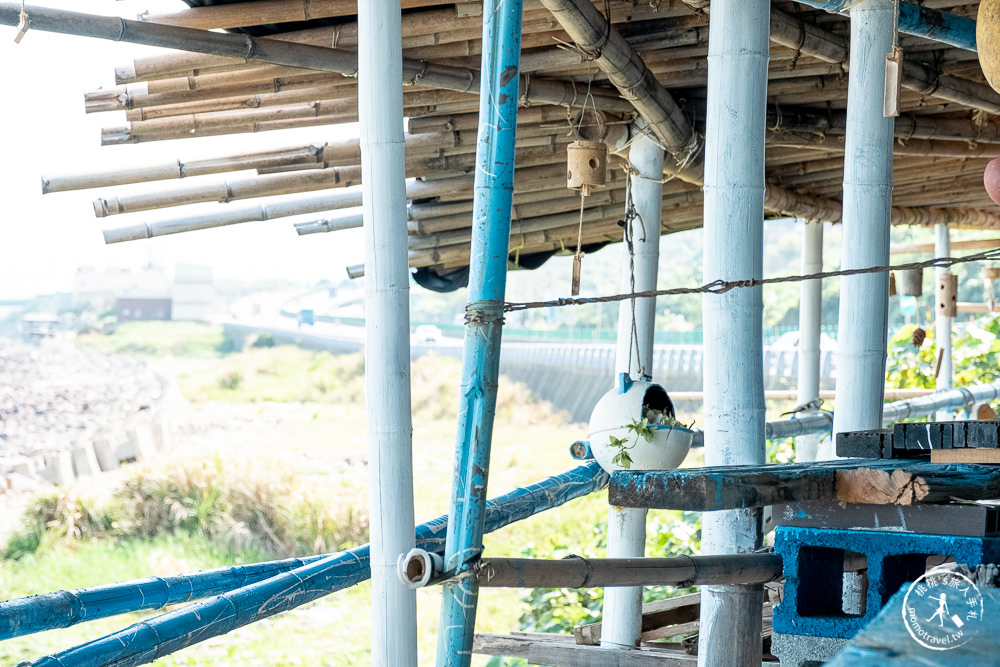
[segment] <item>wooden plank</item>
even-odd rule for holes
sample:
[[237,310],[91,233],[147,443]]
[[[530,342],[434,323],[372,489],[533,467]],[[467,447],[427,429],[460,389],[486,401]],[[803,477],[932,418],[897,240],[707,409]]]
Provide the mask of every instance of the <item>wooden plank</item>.
[[[701,594],[697,593],[685,595],[651,602],[642,605],[642,622],[641,629],[643,633],[660,629],[665,626],[697,620],[699,616]],[[601,636],[602,623],[592,623],[574,627],[574,636],[577,643],[587,645],[599,645]]]
[[560,635],[533,633],[514,633],[510,635],[476,635],[472,653],[499,656],[524,658],[531,664],[553,667],[691,667],[697,664],[697,657],[688,655],[680,651],[645,646],[633,649],[610,650],[599,646],[577,645],[571,635]]
[[764,506],[778,503],[825,500],[867,504],[909,505],[921,503],[945,503],[954,499],[975,501],[1000,498],[1000,469],[990,465],[970,464],[940,464],[914,460],[883,460],[862,459],[812,463],[772,464],[757,466],[728,466],[658,471],[615,471],[609,486],[609,503],[616,506],[707,511]]
[[932,463],[969,463],[992,464],[1000,464],[1000,449],[972,448],[933,450],[932,449],[930,459]]
[[898,532],[977,537],[996,535],[1000,508],[974,504],[915,505],[911,506],[836,503],[820,501],[776,504],[773,511],[774,524],[786,526],[835,529],[888,530]]
[[876,430],[844,432],[836,434],[836,456],[856,458],[884,458],[889,456],[891,452],[893,434],[891,430],[883,429]]

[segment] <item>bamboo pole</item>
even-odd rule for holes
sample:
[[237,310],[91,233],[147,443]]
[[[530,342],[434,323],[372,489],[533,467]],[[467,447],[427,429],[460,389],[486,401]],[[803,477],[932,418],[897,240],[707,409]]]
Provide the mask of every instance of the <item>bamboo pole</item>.
[[363,215],[334,218],[326,218],[295,224],[295,230],[299,236],[319,233],[326,233],[351,229],[361,228],[363,223]]
[[[362,183],[362,167],[355,165],[346,167],[333,167],[322,169],[270,174],[237,180],[191,186],[170,191],[101,198],[95,200],[94,207],[96,218],[182,205],[215,201],[225,203],[252,198],[348,187]],[[412,179],[436,172],[459,173],[471,169],[475,159],[474,152],[452,156],[421,158],[413,158],[406,161],[406,175]],[[558,155],[554,147],[545,146],[518,150],[516,155],[524,166],[539,162],[550,162],[553,155]]]
[[185,161],[179,160],[157,165],[107,172],[42,177],[42,194],[180,178],[253,169],[292,165],[305,165],[314,163],[323,156],[323,147],[319,145],[307,145],[266,152],[235,155],[203,160]]
[[[354,76],[357,71],[356,54],[342,50],[271,39],[138,22],[123,19],[49,9],[33,6],[26,8],[34,29],[199,52]],[[574,82],[537,78],[528,81],[522,77],[519,83],[525,88],[519,99],[525,102],[577,106],[592,104],[609,111],[629,111],[630,105],[625,101],[597,90],[593,98],[582,99]],[[477,70],[403,59],[403,80],[424,88],[438,88],[460,92],[473,92],[479,87],[479,74]],[[20,20],[22,7],[15,3],[0,3],[0,24],[16,26]]]
[[[331,193],[315,197],[287,200],[243,208],[231,208],[226,211],[153,223],[145,223],[104,231],[105,243],[114,243],[256,221],[264,221],[282,217],[356,207],[361,205],[360,192],[353,191]],[[407,199],[422,199],[468,189],[473,183],[473,176],[460,176],[429,181],[416,180],[406,183]],[[516,184],[520,188],[531,189],[533,181],[548,182],[557,174],[564,174],[564,167],[560,164],[518,170]]]
[[[407,13],[403,16],[402,27],[405,48],[459,41],[479,40],[481,21],[480,15],[461,15],[455,10],[462,6],[459,2],[450,8]],[[206,55],[171,54],[138,59],[116,70],[116,82],[120,84],[169,78],[193,76],[196,72],[225,71],[229,68],[245,66],[246,61]],[[281,33],[271,38],[280,40],[324,46],[334,45],[352,48],[358,43],[356,23],[346,22],[334,26]],[[612,22],[643,21],[681,16],[685,11],[672,5],[657,7],[637,4],[629,0],[613,0],[610,4]],[[536,3],[534,10],[525,11],[524,28],[525,37],[540,32],[550,32],[558,28],[548,11]],[[447,30],[436,30],[443,27]]]
[[680,556],[668,558],[587,558],[572,556],[560,560],[487,558],[480,561],[476,568],[476,576],[480,587],[535,588],[582,588],[663,585],[686,587],[696,585],[742,584],[759,584],[777,580],[782,576],[782,558],[776,554],[741,554],[714,556]]
[[378,268],[365,282],[365,397],[369,466],[368,475],[371,522],[371,662],[377,666],[417,667],[417,613],[415,592],[396,577],[396,560],[414,548],[414,515],[409,316],[409,275],[406,245],[406,194],[403,120],[402,65],[400,0],[362,0],[359,6],[359,81],[358,102],[362,153],[365,256],[367,263]]
[[[714,0],[710,35],[705,142],[704,235],[704,282],[762,278],[763,216],[765,203],[764,154],[768,85],[768,0]],[[762,287],[702,296],[704,330],[704,433],[706,465],[764,464],[766,408],[763,392],[761,321],[763,313]],[[760,663],[763,587],[744,583],[703,586],[701,595],[699,667],[748,667]],[[702,547],[706,554],[749,554],[762,547],[761,510],[742,509],[706,514],[703,518]]]
[[[244,3],[213,5],[192,8],[169,14],[151,14],[147,12],[140,15],[140,20],[158,24],[210,30],[254,26],[276,23],[301,22],[325,18],[352,16],[358,14],[358,0],[258,0],[251,5]],[[411,9],[439,5],[441,0],[401,0],[402,9]],[[452,4],[469,4],[473,0],[453,0]]]
[[[842,266],[850,269],[888,264],[893,177],[892,168],[893,118],[883,117],[882,101],[885,85],[884,57],[876,59],[872,54],[891,51],[896,30],[897,7],[892,0],[867,0],[851,10],[851,56],[856,65],[851,71],[844,176],[844,249]],[[888,300],[888,275],[879,273],[844,277],[841,281],[840,330],[853,332],[839,342],[837,357],[837,389],[840,400],[835,417],[834,433],[881,428],[885,369],[885,349]],[[819,459],[834,458],[834,452],[827,451]]]

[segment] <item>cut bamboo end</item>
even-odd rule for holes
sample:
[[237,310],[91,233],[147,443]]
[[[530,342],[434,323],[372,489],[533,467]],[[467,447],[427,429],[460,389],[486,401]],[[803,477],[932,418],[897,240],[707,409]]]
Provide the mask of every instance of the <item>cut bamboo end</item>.
[[323,219],[295,224],[295,229],[299,236],[320,233],[326,233],[351,229],[356,229],[362,227],[363,223],[363,215],[358,215],[341,218],[329,219]]
[[93,203],[95,217],[101,218],[122,213],[123,211],[121,201],[115,197],[113,198],[98,198]]
[[152,238],[152,232],[147,224],[139,224],[126,227],[104,230],[103,235],[106,244],[110,244],[136,240]]
[[125,65],[114,67],[114,76],[117,84],[123,84],[135,82],[138,78],[134,63],[130,63]]

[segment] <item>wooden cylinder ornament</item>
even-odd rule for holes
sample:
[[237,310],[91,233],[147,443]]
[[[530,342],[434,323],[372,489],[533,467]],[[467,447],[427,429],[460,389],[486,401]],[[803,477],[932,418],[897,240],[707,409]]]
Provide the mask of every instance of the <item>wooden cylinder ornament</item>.
[[949,273],[939,276],[937,284],[937,312],[941,315],[947,317],[955,317],[957,314],[957,301],[958,279],[956,275]]
[[890,297],[896,296],[897,292],[896,278],[894,272],[889,272],[889,282],[888,293]]
[[585,141],[575,141],[567,146],[567,187],[576,190],[581,190],[584,196],[588,196],[591,189],[605,186],[607,182],[607,176],[608,154],[607,147],[603,142]]
[[901,295],[918,297],[922,295],[922,286],[923,272],[920,267],[915,269],[903,269],[899,273],[898,289]]
[[978,9],[976,24],[976,31],[977,51],[980,64],[986,79],[993,88],[1000,93],[1000,0],[982,0]]
[[984,169],[984,186],[989,196],[994,203],[1000,205],[1000,156],[990,161]]

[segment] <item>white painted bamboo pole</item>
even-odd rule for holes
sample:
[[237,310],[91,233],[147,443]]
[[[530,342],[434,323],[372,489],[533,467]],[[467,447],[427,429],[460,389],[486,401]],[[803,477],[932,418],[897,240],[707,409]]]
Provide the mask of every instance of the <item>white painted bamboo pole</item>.
[[417,667],[416,594],[396,577],[396,561],[414,547],[411,402],[410,395],[409,298],[402,85],[401,14],[400,0],[371,0],[358,3],[360,44],[358,55],[359,109],[362,156],[365,253],[369,273],[366,277],[366,403],[369,449],[369,493],[372,587],[371,664],[380,667]]
[[[895,0],[862,0],[851,8],[850,70],[844,166],[843,215],[843,255],[841,267],[847,269],[886,265],[889,259],[889,238],[892,183],[892,151],[894,119],[882,117],[885,82],[885,55],[891,51],[895,26]],[[887,334],[888,273],[842,277],[839,317],[839,334],[837,361],[837,400],[833,442],[838,432],[881,429]],[[825,449],[822,458],[833,458],[833,452]]]
[[[941,358],[941,362],[937,378],[936,388],[940,390],[953,388],[953,359],[952,330],[953,318],[943,315],[936,305],[935,338]],[[935,257],[947,257],[951,256],[950,227],[946,224],[937,224],[935,228]],[[936,283],[940,281],[941,276],[950,272],[949,268],[935,268]],[[938,411],[937,420],[948,420],[949,410]]]
[[[704,281],[742,280],[762,277],[764,190],[764,145],[766,125],[766,97],[769,51],[769,0],[712,0],[708,60],[704,203]],[[706,465],[761,464],[765,461],[765,412],[762,340],[762,289],[752,288],[703,297],[704,337],[704,432]],[[761,585],[715,585],[702,587],[698,665],[702,667],[745,667],[760,665],[763,591]],[[702,547],[705,554],[751,553],[761,546],[761,511],[745,509],[704,514]]]
[[[628,159],[636,173],[630,175],[630,191],[635,214],[630,221],[630,228],[625,230],[625,241],[622,245],[623,290],[630,292],[656,289],[659,251],[664,150],[649,136],[641,134],[632,143]],[[655,325],[655,298],[621,301],[619,311],[615,374],[626,372],[635,379],[652,373],[653,344]],[[601,646],[638,647],[641,633],[642,587],[610,587],[605,589]],[[647,509],[609,506],[607,554],[609,558],[643,557],[644,552]],[[633,128],[641,133],[647,125],[642,121]],[[630,258],[629,247],[630,238],[633,250]]]
[[[802,281],[800,290],[799,335],[797,398],[800,405],[820,397],[820,372],[822,297],[822,280]],[[823,221],[803,221],[802,254],[802,271],[803,275],[822,272],[823,256]],[[796,461],[816,461],[820,434],[808,434],[796,438]]]

